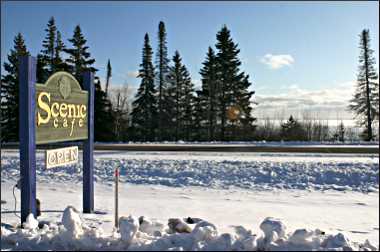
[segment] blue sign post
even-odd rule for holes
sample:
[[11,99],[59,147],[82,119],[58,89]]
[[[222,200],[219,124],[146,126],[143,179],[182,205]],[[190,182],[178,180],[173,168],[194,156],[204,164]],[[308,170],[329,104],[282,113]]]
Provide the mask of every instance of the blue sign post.
[[21,190],[21,223],[25,222],[28,215],[31,213],[36,217],[36,140],[35,135],[36,129],[35,106],[36,108],[35,95],[36,73],[36,57],[24,56],[20,57],[19,72],[19,115],[20,157],[20,168]]
[[[36,107],[36,58],[31,56],[22,56],[19,60],[19,115],[20,157],[21,196],[21,223],[25,222],[28,215],[31,213],[36,217],[37,210],[36,207],[36,121],[37,114]],[[92,213],[94,210],[94,191],[93,162],[94,120],[94,99],[95,93],[93,81],[94,79],[93,73],[87,71],[83,76],[83,84],[88,93],[87,122],[88,132],[88,136],[83,143],[83,213]],[[85,113],[85,108],[81,112]],[[64,91],[68,89],[61,89]]]
[[88,139],[84,141],[83,146],[83,213],[92,213],[94,210],[94,189],[93,166],[93,160],[94,138],[94,97],[95,95],[93,82],[94,78],[93,73],[88,71],[84,73],[83,78],[83,83],[84,89],[88,91]]

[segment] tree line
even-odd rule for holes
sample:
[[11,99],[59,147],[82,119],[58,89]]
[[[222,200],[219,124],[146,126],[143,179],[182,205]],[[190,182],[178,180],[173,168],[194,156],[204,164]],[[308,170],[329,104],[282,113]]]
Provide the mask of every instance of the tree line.
[[[64,42],[52,16],[45,29],[46,35],[42,43],[42,48],[37,57],[37,83],[44,83],[51,74],[58,71],[66,71],[75,76],[82,86],[82,73],[89,70],[95,73],[95,141],[102,141],[228,141],[271,140],[300,141],[328,141],[335,140],[344,141],[347,137],[347,128],[341,123],[333,133],[328,126],[318,121],[305,121],[301,122],[292,116],[279,126],[274,125],[269,119],[259,126],[253,114],[253,90],[249,75],[242,71],[238,45],[232,38],[230,31],[225,24],[217,33],[215,45],[208,47],[200,72],[201,78],[201,88],[196,91],[189,72],[179,51],[175,51],[171,59],[168,54],[166,29],[164,22],[159,22],[157,36],[158,40],[156,52],[154,54],[148,33],[144,37],[141,62],[137,78],[141,80],[136,95],[131,103],[127,87],[116,89],[111,88],[112,67],[109,59],[107,63],[105,84],[103,89],[100,79],[96,74],[99,70],[94,67],[95,59],[91,57],[86,40],[79,25],[74,28],[73,36],[67,40],[68,45]],[[378,137],[374,129],[379,117],[379,97],[378,78],[373,51],[370,47],[369,31],[364,29],[360,36],[360,46],[359,69],[356,91],[350,103],[349,109],[355,113],[358,124],[363,127],[362,138],[369,141]],[[23,36],[20,32],[14,39],[14,45],[7,57],[8,61],[3,64],[5,72],[1,79],[1,141],[18,141],[19,92],[18,71],[18,56],[29,55]]]
[[140,67],[138,76],[142,80],[132,105],[130,134],[132,140],[153,141],[169,140],[174,141],[183,140],[188,141],[201,140],[248,140],[252,139],[255,127],[253,123],[255,119],[252,115],[251,97],[255,92],[248,89],[252,84],[249,80],[249,75],[240,69],[241,62],[238,56],[240,50],[232,39],[228,28],[224,25],[216,36],[216,51],[209,46],[200,74],[202,78],[202,85],[201,90],[195,91],[189,72],[178,50],[174,54],[171,61],[168,57],[165,24],[160,21],[158,33],[158,46],[155,65],[153,61],[153,51],[150,45],[149,35],[145,34]]

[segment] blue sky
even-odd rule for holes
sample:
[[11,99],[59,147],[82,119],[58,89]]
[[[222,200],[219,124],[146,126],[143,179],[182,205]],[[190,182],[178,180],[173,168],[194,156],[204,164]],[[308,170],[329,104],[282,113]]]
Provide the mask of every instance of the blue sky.
[[110,58],[114,73],[112,81],[113,86],[128,83],[133,86],[138,86],[139,82],[133,75],[141,61],[141,52],[144,33],[149,33],[154,51],[156,49],[158,24],[160,20],[165,22],[168,35],[168,46],[170,58],[178,49],[195,82],[199,86],[199,72],[208,47],[215,45],[217,32],[225,23],[231,31],[234,41],[238,43],[241,50],[242,69],[249,74],[262,111],[270,110],[289,109],[292,105],[296,110],[309,107],[322,112],[327,106],[331,111],[345,107],[357,73],[359,31],[365,28],[370,29],[372,44],[378,62],[379,21],[378,2],[213,2],[48,2],[1,2],[1,61],[4,62],[6,55],[13,44],[13,39],[18,31],[24,35],[29,50],[35,56],[41,49],[41,44],[45,34],[46,23],[51,16],[55,17],[57,25],[67,45],[76,24],[80,24],[89,45],[91,54],[96,60],[96,67],[100,69],[99,75],[104,78],[106,62]]

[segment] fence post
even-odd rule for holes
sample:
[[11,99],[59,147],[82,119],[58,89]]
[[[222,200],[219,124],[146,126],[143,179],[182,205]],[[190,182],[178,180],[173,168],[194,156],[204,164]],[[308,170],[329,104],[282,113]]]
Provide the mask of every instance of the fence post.
[[116,231],[119,227],[118,214],[118,195],[119,179],[119,173],[120,175],[119,169],[120,168],[116,167],[115,172],[115,225]]
[[94,76],[92,72],[88,71],[83,74],[83,85],[85,90],[88,91],[88,105],[87,111],[88,115],[88,139],[84,141],[83,146],[83,213],[92,213],[94,210],[94,185],[93,166],[94,162],[93,158],[94,140],[94,99],[95,95],[94,82]]
[[25,222],[27,217],[31,213],[33,213],[34,217],[37,218],[36,211],[36,145],[35,130],[36,125],[35,108],[36,104],[35,99],[36,69],[36,58],[31,56],[21,56],[19,59],[19,134],[20,168],[21,190],[21,224]]

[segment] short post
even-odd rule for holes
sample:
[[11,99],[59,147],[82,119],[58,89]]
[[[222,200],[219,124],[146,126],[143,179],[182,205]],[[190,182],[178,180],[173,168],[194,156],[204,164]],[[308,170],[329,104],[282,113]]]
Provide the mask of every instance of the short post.
[[118,194],[119,178],[119,169],[117,166],[115,169],[115,225],[116,231],[119,227],[118,216]]
[[94,210],[94,185],[93,166],[94,162],[93,158],[94,140],[94,99],[95,95],[94,82],[94,76],[92,72],[88,71],[83,74],[83,86],[86,91],[88,91],[88,105],[87,109],[88,119],[88,139],[83,142],[83,213],[92,213]]
[[36,58],[29,56],[21,56],[19,59],[19,135],[20,167],[21,191],[21,224],[25,222],[27,217],[31,213],[33,213],[34,217],[37,218],[36,203],[36,138],[35,136],[36,128],[35,106],[36,108],[35,95],[36,73]]

